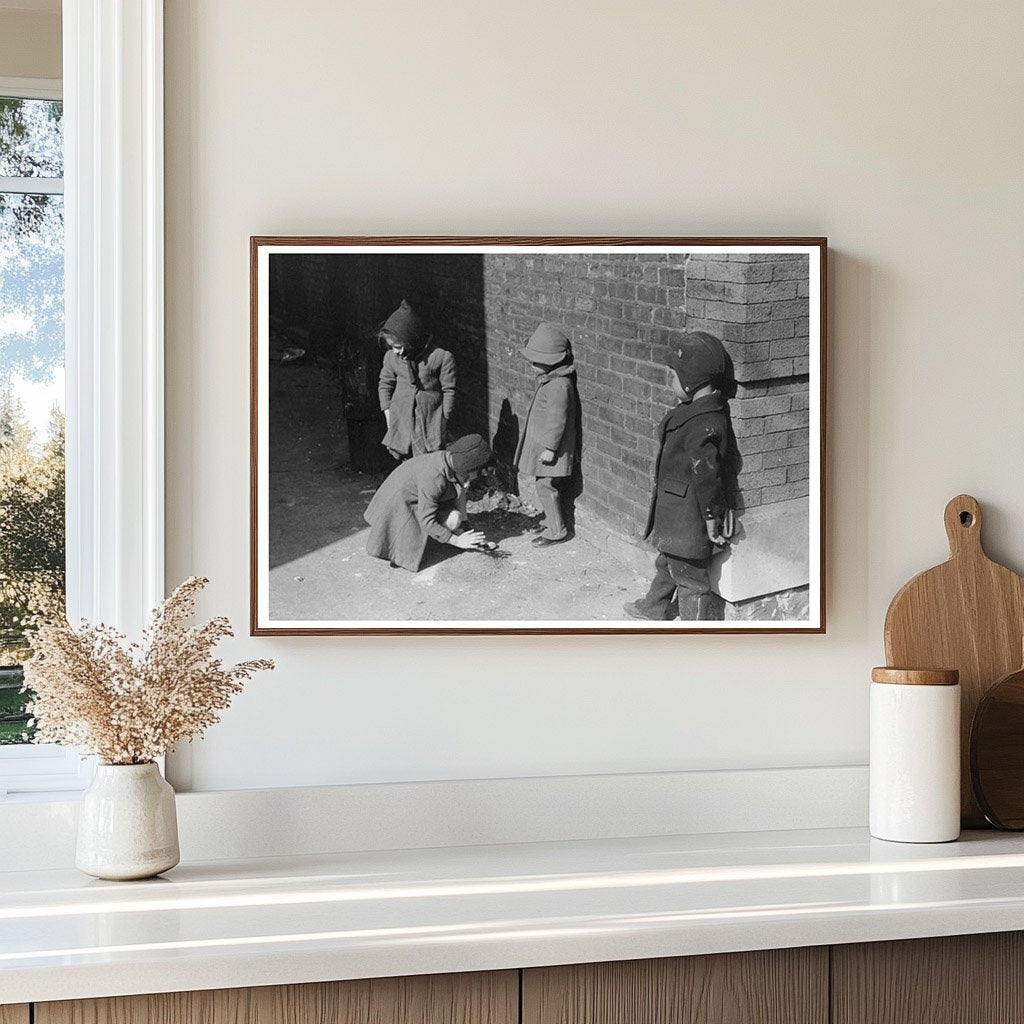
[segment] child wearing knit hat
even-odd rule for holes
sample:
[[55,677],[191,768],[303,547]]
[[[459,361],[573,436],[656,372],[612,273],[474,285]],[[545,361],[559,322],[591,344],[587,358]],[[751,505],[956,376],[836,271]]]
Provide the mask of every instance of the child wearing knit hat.
[[545,514],[543,532],[532,540],[533,546],[541,548],[569,540],[565,505],[568,499],[563,488],[573,473],[578,431],[578,403],[575,371],[570,340],[560,328],[546,322],[539,325],[521,352],[533,365],[537,374],[537,388],[527,416],[513,463],[523,476],[533,478],[538,498]]
[[419,455],[405,461],[386,478],[366,509],[364,517],[371,528],[366,548],[369,555],[388,560],[395,566],[418,572],[422,566],[430,541],[453,546],[464,550],[483,549],[488,546],[483,532],[464,529],[466,518],[466,501],[469,484],[481,474],[493,459],[489,444],[479,435],[469,435],[456,441],[446,450]]
[[452,354],[434,344],[424,322],[404,298],[400,305],[383,323],[377,337],[386,347],[378,384],[380,405],[388,425],[383,443],[394,459],[399,460],[442,449],[454,406],[456,389],[456,366]]

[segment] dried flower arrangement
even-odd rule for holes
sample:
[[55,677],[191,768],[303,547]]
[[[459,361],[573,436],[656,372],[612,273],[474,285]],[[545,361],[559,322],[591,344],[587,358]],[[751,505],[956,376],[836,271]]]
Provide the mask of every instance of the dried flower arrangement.
[[219,720],[219,716],[252,673],[274,668],[272,660],[249,660],[226,669],[212,650],[221,639],[234,635],[227,619],[219,616],[204,625],[187,626],[195,610],[195,598],[209,580],[195,577],[186,580],[156,609],[140,643],[127,644],[126,636],[110,627],[83,622],[77,631],[61,616],[38,619],[32,641],[34,654],[25,664],[25,689],[35,694],[27,708],[36,717],[36,741],[80,747],[96,754],[102,763],[115,765],[146,764],[187,738],[195,737]]

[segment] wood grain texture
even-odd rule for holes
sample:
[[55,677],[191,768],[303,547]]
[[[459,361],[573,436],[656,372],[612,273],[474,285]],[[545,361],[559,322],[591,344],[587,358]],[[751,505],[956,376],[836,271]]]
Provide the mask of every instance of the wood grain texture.
[[951,559],[914,577],[892,599],[885,620],[885,646],[888,665],[899,668],[944,667],[959,669],[962,695],[961,728],[961,816],[964,827],[985,826],[985,818],[973,794],[970,775],[970,729],[977,706],[990,686],[1020,665],[1021,640],[1024,635],[1024,578],[987,558],[982,547],[982,512],[976,500],[968,495],[958,495],[947,504],[944,515]]
[[518,971],[458,974],[164,994],[36,1004],[35,1024],[518,1024]]
[[956,685],[960,675],[956,669],[905,669],[886,667],[874,667],[871,674],[872,681],[876,683],[896,685]]
[[826,1024],[828,1017],[828,948],[816,947],[531,969],[523,972],[523,1024],[766,1024]]
[[0,1024],[28,1024],[30,1017],[28,1005],[24,1004],[0,1006]]
[[832,1024],[1009,1024],[1024,1020],[1024,933],[997,933],[989,934],[848,945],[832,947]]
[[990,688],[979,703],[971,728],[970,757],[971,779],[976,800],[988,820],[1002,829],[1024,830],[1024,667],[1005,677]]

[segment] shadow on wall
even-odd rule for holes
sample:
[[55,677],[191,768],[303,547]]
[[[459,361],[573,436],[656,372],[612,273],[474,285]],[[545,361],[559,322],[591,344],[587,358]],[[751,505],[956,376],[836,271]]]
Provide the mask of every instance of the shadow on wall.
[[[455,357],[457,378],[455,406],[449,428],[450,440],[469,433],[479,433],[489,438],[489,376],[483,284],[483,256],[479,254],[448,254],[410,255],[395,253],[368,259],[376,261],[369,268],[377,279],[383,309],[377,324],[383,321],[405,298],[426,321],[435,345],[451,352]],[[383,351],[374,339],[373,365],[375,374],[379,372]],[[372,390],[376,401],[376,380]]]
[[498,478],[502,486],[511,494],[519,495],[518,476],[511,468],[521,435],[520,418],[513,412],[510,400],[506,396],[502,401],[492,445],[497,465]]
[[[728,419],[727,458],[725,462],[723,476],[723,485],[730,507],[740,512],[744,508],[742,492],[739,485],[739,478],[743,470],[744,460],[736,435],[731,414]],[[726,357],[728,378],[721,391],[729,402],[731,411],[738,394],[738,385],[735,378],[736,372],[732,355],[727,352]]]
[[[564,489],[566,525],[571,534],[576,534],[576,506],[583,494],[584,486],[582,465],[583,461],[583,433],[581,428],[577,430],[572,473]],[[577,376],[577,384],[574,394],[575,406],[573,412],[577,424],[582,425],[583,421],[583,408],[579,381]]]

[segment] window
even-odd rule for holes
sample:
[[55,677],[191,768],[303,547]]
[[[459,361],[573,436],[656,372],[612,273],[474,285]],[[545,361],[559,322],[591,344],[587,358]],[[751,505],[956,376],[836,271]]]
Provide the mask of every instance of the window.
[[63,106],[54,83],[0,83],[0,770],[8,787],[28,772],[38,778],[40,767],[61,767],[66,784],[79,776],[67,753],[48,746],[25,748],[33,736],[19,664],[30,651],[30,639],[24,628],[25,616],[42,601],[63,604],[65,581],[64,428],[64,261]]
[[[64,345],[66,408],[66,461],[64,483],[66,536],[65,591],[69,618],[111,623],[137,636],[149,611],[164,595],[163,536],[163,125],[162,0],[64,0],[62,7],[64,189],[54,160],[3,170],[0,191],[9,196],[54,196],[41,205],[64,212]],[[0,794],[59,793],[83,787],[92,769],[75,751],[33,744],[0,744]],[[61,101],[61,84],[0,79],[0,98]]]
[[30,739],[31,728],[24,713],[19,662],[29,650],[23,622],[34,602],[41,598],[62,601],[64,592],[63,195],[62,103],[58,100],[0,95],[0,745]]

